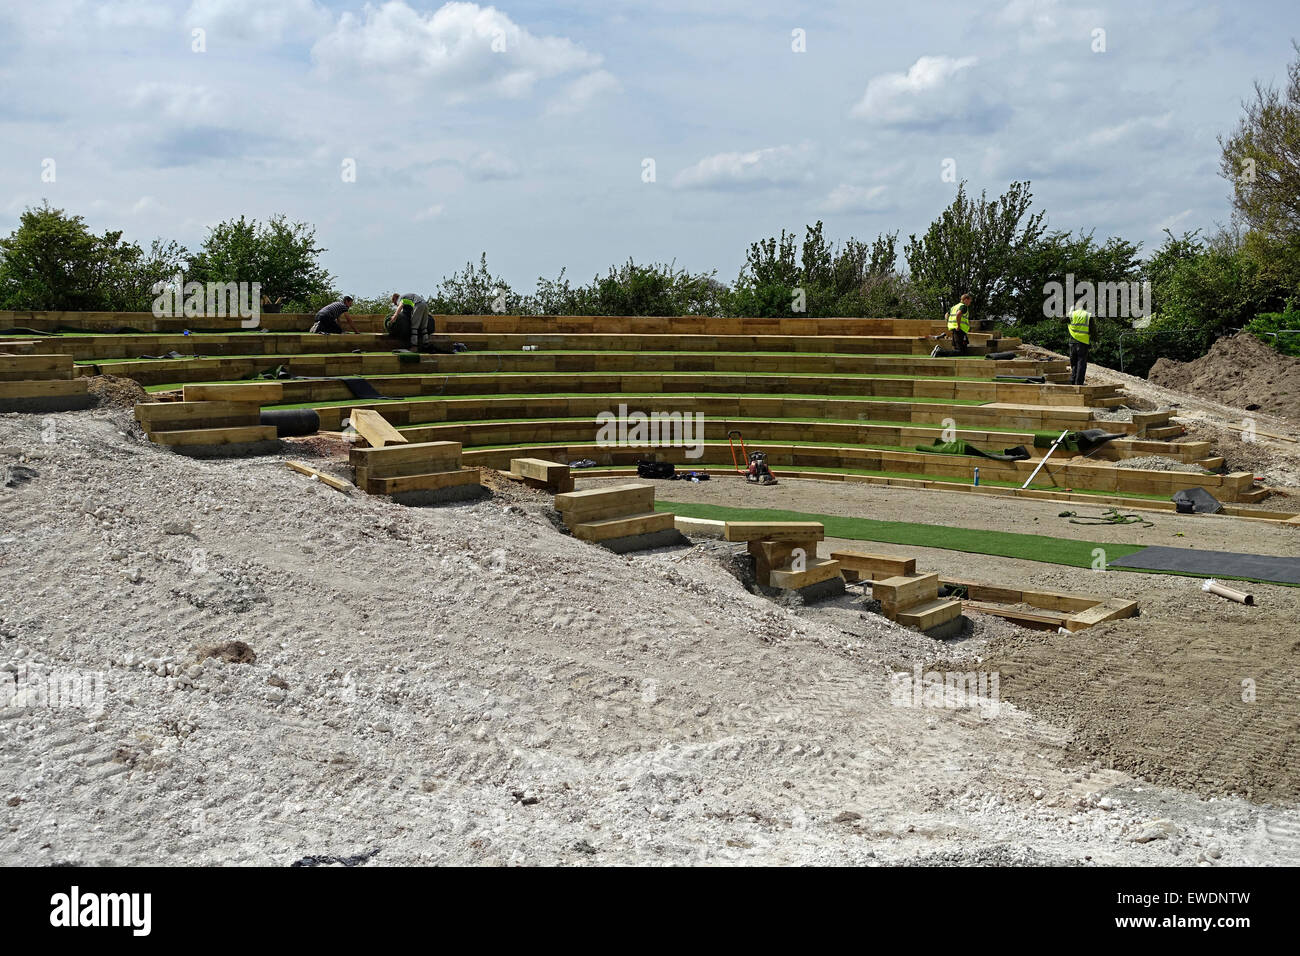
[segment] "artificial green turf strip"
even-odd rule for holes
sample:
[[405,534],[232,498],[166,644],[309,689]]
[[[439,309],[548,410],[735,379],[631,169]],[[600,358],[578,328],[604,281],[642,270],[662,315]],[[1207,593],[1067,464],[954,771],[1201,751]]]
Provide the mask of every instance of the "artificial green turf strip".
[[813,521],[823,523],[827,537],[924,547],[1023,559],[1081,568],[1092,568],[1094,549],[1102,548],[1110,561],[1145,549],[1142,545],[1097,543],[1039,535],[951,527],[946,526],[805,513],[774,509],[749,509],[712,505],[656,501],[656,511],[669,511],[678,516],[729,521]]

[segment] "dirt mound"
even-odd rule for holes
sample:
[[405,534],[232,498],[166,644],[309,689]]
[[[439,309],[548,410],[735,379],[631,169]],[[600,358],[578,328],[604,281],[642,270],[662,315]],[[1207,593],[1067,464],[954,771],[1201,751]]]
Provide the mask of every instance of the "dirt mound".
[[1191,362],[1181,363],[1165,359],[1158,360],[1149,373],[1149,381],[1167,388],[1188,392],[1249,411],[1260,410],[1300,421],[1300,359],[1280,354],[1247,332],[1217,341],[1206,355]]
[[147,391],[142,386],[132,379],[111,375],[98,375],[90,377],[87,383],[87,389],[90,394],[96,397],[99,407],[115,407],[132,408],[138,403],[150,401]]

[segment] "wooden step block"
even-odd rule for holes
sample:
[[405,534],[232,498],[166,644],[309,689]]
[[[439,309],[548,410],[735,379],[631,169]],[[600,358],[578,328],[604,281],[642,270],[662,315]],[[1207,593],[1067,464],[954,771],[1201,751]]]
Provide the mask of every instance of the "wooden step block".
[[636,514],[574,524],[570,526],[575,536],[584,541],[597,542],[611,539],[674,529],[674,516],[667,512],[647,512],[640,514]]
[[247,426],[221,427],[168,431],[154,431],[149,434],[150,439],[156,443],[169,446],[195,446],[249,443],[277,440],[278,434],[275,426]]
[[910,606],[904,610],[900,610],[893,619],[901,625],[923,631],[927,631],[946,623],[960,616],[962,612],[962,601],[939,599],[934,599]]
[[868,580],[881,580],[896,576],[911,576],[916,574],[916,560],[912,558],[903,558],[850,550],[832,551],[830,557],[840,562],[842,572],[846,580],[854,581],[864,578]]
[[222,428],[260,425],[260,405],[251,402],[207,401],[183,402],[162,402],[140,403],[135,406],[135,416],[146,432],[189,430],[207,428]]
[[566,464],[534,458],[516,458],[511,460],[511,475],[524,481],[533,487],[540,487],[560,493],[567,493],[573,491],[574,481],[570,473],[570,467]]
[[804,562],[817,560],[817,540],[797,541],[780,541],[750,540],[747,544],[747,550],[755,556],[755,569],[757,578],[761,581],[767,579],[772,571],[788,567],[796,551],[801,551]]
[[769,577],[770,586],[776,588],[795,589],[804,587],[840,576],[840,563],[832,559],[820,559],[811,556],[806,562],[804,569],[797,571],[789,568],[771,570]]
[[462,447],[459,442],[423,442],[364,448],[352,447],[349,456],[350,463],[357,469],[358,483],[364,480],[401,477],[424,474],[456,471],[461,465]]
[[1224,466],[1225,462],[1225,458],[1219,456],[1199,460],[1194,462],[1199,466],[1209,471],[1215,471]]
[[653,485],[638,483],[627,483],[613,486],[563,493],[555,496],[555,506],[561,513],[566,524],[572,529],[576,524],[601,521],[621,516],[640,515],[653,511],[655,489]]
[[185,385],[182,390],[185,403],[203,401],[253,402],[262,405],[280,404],[283,399],[283,384],[279,382],[262,382],[264,383],[233,384]]
[[1159,439],[1173,437],[1184,434],[1185,430],[1184,426],[1180,425],[1164,425],[1155,427],[1149,426],[1144,430],[1147,437]]
[[895,621],[898,612],[918,604],[934,600],[938,597],[939,576],[936,572],[924,575],[896,576],[873,583],[872,597],[881,602],[883,615]]
[[1061,612],[1054,612],[1043,610],[1036,610],[1032,612],[1011,609],[994,604],[985,603],[981,601],[966,600],[962,602],[964,611],[999,617],[1020,625],[1041,630],[1054,630],[1067,625],[1071,615]]
[[61,354],[36,354],[14,355],[0,355],[0,381],[66,380],[76,377],[72,356]]
[[480,484],[480,471],[477,467],[450,471],[377,478],[372,477],[364,479],[361,486],[367,493],[375,495],[390,495],[418,491],[427,491],[459,486]]
[[372,448],[382,448],[388,445],[408,443],[408,439],[394,428],[377,410],[361,408],[353,408],[349,414],[351,425]]
[[818,522],[734,522],[730,521],[725,523],[724,538],[728,541],[768,540],[773,541],[821,541],[825,538],[824,525]]
[[1077,631],[1105,621],[1121,619],[1131,617],[1137,613],[1138,606],[1136,601],[1114,598],[1102,602],[1084,610],[1078,611],[1071,615],[1064,625],[1069,631]]
[[1246,503],[1254,503],[1262,500],[1266,498],[1272,493],[1270,489],[1264,488],[1239,492],[1235,497],[1235,501]]
[[83,379],[45,379],[37,380],[0,381],[0,399],[50,398],[83,395],[87,393],[87,382]]

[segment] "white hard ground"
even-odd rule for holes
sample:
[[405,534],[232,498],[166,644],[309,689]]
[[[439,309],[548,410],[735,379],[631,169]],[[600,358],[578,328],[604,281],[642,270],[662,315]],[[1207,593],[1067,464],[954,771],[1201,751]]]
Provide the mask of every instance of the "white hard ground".
[[[104,676],[103,712],[11,702],[0,714],[0,864],[289,864],[304,857],[370,854],[372,864],[743,864],[1038,863],[1211,865],[1296,862],[1300,819],[1296,811],[1154,786],[1101,767],[1072,765],[1062,752],[1070,734],[1004,703],[995,716],[975,710],[891,705],[889,674],[944,653],[943,646],[843,602],[837,611],[787,607],[747,592],[710,545],[621,557],[561,534],[539,495],[418,509],[332,489],[288,470],[280,458],[192,461],[155,447],[132,430],[130,410],[101,409],[53,416],[0,415],[0,464],[29,466],[37,476],[0,492],[0,666]],[[252,646],[255,663],[198,660],[201,649],[237,640]]]

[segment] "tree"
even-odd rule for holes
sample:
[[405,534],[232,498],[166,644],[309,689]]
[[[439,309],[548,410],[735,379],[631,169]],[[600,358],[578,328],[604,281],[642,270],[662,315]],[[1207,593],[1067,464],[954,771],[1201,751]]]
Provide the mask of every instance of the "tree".
[[6,309],[72,311],[148,311],[153,299],[152,287],[155,282],[173,276],[188,256],[186,249],[172,241],[154,240],[147,254],[137,243],[123,242],[120,230],[93,235],[81,216],[71,216],[46,204],[22,212],[19,228],[0,242],[0,306]]
[[1287,240],[1300,233],[1300,44],[1292,42],[1298,58],[1288,66],[1288,81],[1284,92],[1255,82],[1255,100],[1242,104],[1245,112],[1234,133],[1226,139],[1220,137],[1222,175],[1232,183],[1234,212],[1249,229],[1274,240]]
[[319,264],[319,255],[326,250],[315,245],[315,228],[305,223],[292,223],[280,214],[264,224],[241,217],[221,223],[211,228],[198,254],[193,260],[187,280],[202,282],[236,282],[261,283],[263,301],[262,310],[267,312],[304,311],[312,301],[333,290],[334,278]]
[[982,192],[978,200],[968,198],[963,181],[951,205],[941,213],[920,239],[911,234],[904,251],[911,277],[933,298],[935,317],[965,292],[972,293],[977,311],[996,319],[1013,313],[1015,292],[1011,279],[1019,259],[1035,246],[1044,232],[1042,213],[1027,215],[1033,202],[1028,182],[1013,182],[1005,194],[990,202]]

